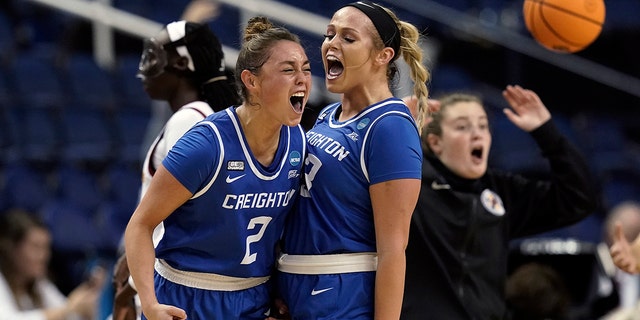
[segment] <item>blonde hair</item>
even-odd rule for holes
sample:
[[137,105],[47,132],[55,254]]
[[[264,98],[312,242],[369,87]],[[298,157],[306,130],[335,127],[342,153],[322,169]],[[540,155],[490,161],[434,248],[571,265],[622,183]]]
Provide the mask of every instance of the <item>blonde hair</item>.
[[[394,54],[401,55],[410,68],[410,78],[414,81],[413,94],[417,100],[417,117],[416,121],[419,129],[421,128],[424,118],[428,116],[427,102],[429,93],[426,84],[430,79],[430,73],[423,63],[423,51],[419,44],[421,35],[418,29],[412,24],[408,22],[399,20],[395,13],[384,6],[379,6],[384,9],[387,13],[396,23],[401,36],[400,51]],[[390,80],[398,69],[394,67],[390,67],[387,75]],[[384,47],[382,40],[378,34],[376,43],[380,47]]]

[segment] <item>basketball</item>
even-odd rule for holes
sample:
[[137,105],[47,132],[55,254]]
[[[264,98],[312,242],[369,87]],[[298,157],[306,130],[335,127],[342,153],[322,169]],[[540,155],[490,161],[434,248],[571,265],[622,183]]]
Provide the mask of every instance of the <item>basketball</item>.
[[523,6],[523,14],[526,27],[536,41],[544,47],[550,50],[561,53],[573,53],[582,50],[594,42],[600,33],[605,19],[605,7],[604,0],[525,0]]

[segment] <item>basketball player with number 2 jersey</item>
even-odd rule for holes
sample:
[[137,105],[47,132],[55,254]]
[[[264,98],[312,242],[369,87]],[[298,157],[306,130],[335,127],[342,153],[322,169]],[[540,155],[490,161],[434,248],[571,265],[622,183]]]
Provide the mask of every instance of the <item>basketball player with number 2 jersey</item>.
[[[250,18],[245,30],[244,42],[236,63],[235,77],[243,102],[208,116],[185,133],[175,144],[156,171],[147,190],[131,218],[125,233],[126,254],[134,284],[138,290],[144,319],[225,319],[264,320],[268,315],[271,302],[271,277],[276,261],[276,246],[282,234],[286,216],[291,212],[299,194],[303,159],[306,149],[306,139],[300,122],[311,88],[310,63],[298,37],[284,28],[275,26],[265,17]],[[153,230],[161,221],[166,232],[155,248],[152,239]]]

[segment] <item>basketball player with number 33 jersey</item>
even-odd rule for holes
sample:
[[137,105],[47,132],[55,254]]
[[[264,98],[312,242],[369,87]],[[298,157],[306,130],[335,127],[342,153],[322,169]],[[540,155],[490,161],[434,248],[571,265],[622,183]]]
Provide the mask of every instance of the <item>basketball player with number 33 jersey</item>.
[[408,235],[411,214],[415,206],[420,188],[422,156],[418,129],[407,106],[390,92],[390,81],[396,69],[394,62],[401,55],[408,64],[415,84],[414,93],[421,100],[426,100],[428,73],[421,63],[422,52],[416,44],[419,36],[416,27],[400,20],[389,10],[367,0],[345,5],[332,16],[322,47],[327,88],[330,92],[343,94],[341,101],[330,105],[321,111],[315,125],[306,135],[309,152],[305,160],[305,184],[297,210],[290,217],[284,232],[283,252],[278,261],[278,286],[292,319],[348,319],[353,320],[398,319],[401,310],[405,265],[404,252]]

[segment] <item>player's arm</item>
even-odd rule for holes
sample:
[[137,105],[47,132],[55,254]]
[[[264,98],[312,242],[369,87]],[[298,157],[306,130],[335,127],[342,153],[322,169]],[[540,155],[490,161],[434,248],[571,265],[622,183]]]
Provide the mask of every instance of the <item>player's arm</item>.
[[375,184],[370,187],[371,199],[374,215],[378,261],[375,289],[375,319],[399,319],[403,298],[406,262],[405,255],[408,239],[410,220],[418,198],[420,187],[420,179],[396,179]]
[[378,262],[376,277],[374,319],[399,319],[403,298],[406,263],[405,252],[407,246],[411,216],[415,208],[421,187],[422,152],[419,136],[411,120],[403,116],[391,115],[378,120],[371,131],[370,143],[365,148],[367,170],[371,183],[369,190],[373,212]]
[[125,250],[129,268],[141,301],[143,311],[148,318],[153,319],[153,314],[169,314],[179,319],[184,319],[186,315],[183,310],[173,307],[163,306],[158,303],[154,288],[154,274],[155,252],[152,240],[152,234],[155,227],[192,196],[192,193],[179,182],[162,164],[154,176],[148,189],[131,218],[125,231]]

